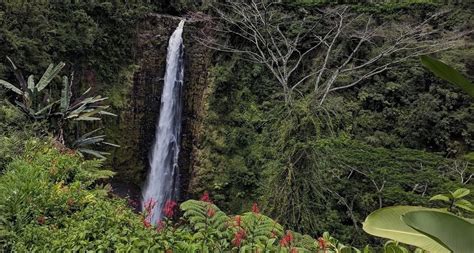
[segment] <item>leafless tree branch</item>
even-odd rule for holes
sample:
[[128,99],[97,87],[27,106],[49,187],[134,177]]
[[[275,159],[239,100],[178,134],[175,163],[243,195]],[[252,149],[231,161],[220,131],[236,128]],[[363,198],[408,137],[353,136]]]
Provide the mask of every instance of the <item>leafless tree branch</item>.
[[[318,104],[322,105],[330,93],[353,87],[411,58],[450,49],[461,44],[465,35],[472,32],[446,31],[438,19],[449,12],[443,11],[435,13],[419,23],[396,22],[378,23],[370,16],[362,14],[357,15],[351,12],[347,6],[321,9],[321,15],[295,19],[295,17],[278,9],[278,3],[270,0],[252,0],[248,1],[232,1],[214,7],[221,24],[213,29],[225,39],[211,39],[205,36],[198,38],[199,42],[213,49],[239,54],[243,59],[264,65],[272,74],[282,88],[286,103],[291,105],[294,93],[313,96]],[[303,69],[303,62],[313,61],[314,67]],[[240,45],[234,41],[229,41],[229,38],[240,39],[246,46]],[[312,89],[299,89],[313,82]],[[368,49],[370,53],[361,53],[362,48]],[[432,26],[435,21],[438,26]]]

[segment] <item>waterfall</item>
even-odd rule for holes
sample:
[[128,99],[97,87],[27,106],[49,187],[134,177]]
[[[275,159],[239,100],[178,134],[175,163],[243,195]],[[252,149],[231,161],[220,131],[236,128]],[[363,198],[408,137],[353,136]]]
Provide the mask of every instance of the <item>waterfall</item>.
[[169,40],[166,62],[166,70],[163,89],[161,97],[161,102],[159,119],[156,128],[155,140],[150,158],[150,169],[145,186],[142,193],[142,210],[146,202],[152,200],[156,201],[150,221],[152,225],[162,218],[162,211],[165,204],[168,200],[176,201],[179,193],[179,173],[178,160],[181,128],[182,98],[182,90],[184,73],[183,58],[183,53],[184,49],[182,36],[184,21],[183,19],[171,36]]

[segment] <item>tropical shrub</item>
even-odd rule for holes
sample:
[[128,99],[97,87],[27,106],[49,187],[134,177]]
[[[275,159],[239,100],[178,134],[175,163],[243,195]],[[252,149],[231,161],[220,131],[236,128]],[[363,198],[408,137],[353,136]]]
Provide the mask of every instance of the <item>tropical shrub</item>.
[[6,165],[14,159],[14,158],[22,153],[24,146],[24,141],[29,138],[38,134],[41,135],[41,130],[43,126],[42,122],[30,122],[22,112],[16,107],[6,101],[0,101],[0,171],[4,169]]
[[[34,75],[30,75],[26,81],[21,72],[10,58],[7,57],[11,64],[19,85],[14,85],[9,82],[4,80],[0,80],[0,84],[7,89],[13,92],[16,96],[14,96],[15,104],[31,119],[35,121],[46,121],[50,125],[48,130],[53,132],[56,138],[61,144],[65,144],[65,133],[67,129],[73,123],[79,121],[100,121],[103,115],[117,116],[105,110],[110,107],[99,103],[109,98],[100,96],[87,97],[91,89],[87,89],[81,96],[73,100],[71,88],[73,84],[73,73],[70,78],[62,76],[62,83],[63,87],[59,97],[55,93],[54,89],[47,89],[65,65],[63,62],[56,65],[50,64],[39,81],[35,83]],[[69,146],[76,149],[81,154],[89,154],[99,158],[104,158],[105,152],[93,150],[88,146],[104,144],[117,147],[119,146],[104,141],[105,135],[91,136],[101,129],[97,129],[83,135],[72,142]],[[20,99],[15,98],[19,95]]]

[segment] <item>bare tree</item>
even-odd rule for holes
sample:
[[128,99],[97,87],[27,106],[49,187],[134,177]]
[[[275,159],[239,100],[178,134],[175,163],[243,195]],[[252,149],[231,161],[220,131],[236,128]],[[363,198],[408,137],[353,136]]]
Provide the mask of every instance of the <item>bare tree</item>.
[[[286,13],[280,9],[281,4],[266,0],[252,0],[248,1],[232,1],[214,8],[223,24],[216,27],[217,33],[222,35],[221,40],[204,36],[198,39],[205,45],[218,50],[240,54],[243,59],[262,64],[267,67],[282,88],[286,103],[290,105],[295,95],[303,96],[312,95],[321,106],[330,93],[352,87],[410,58],[441,51],[460,45],[466,32],[444,30],[440,19],[448,12],[438,12],[418,23],[404,21],[387,23],[374,20],[370,15],[352,13],[346,5],[333,8],[319,9],[317,14],[299,16]],[[311,61],[312,67],[308,69],[302,68],[305,61]],[[245,42],[247,46],[237,44],[235,40]]]
[[[271,72],[283,89],[286,103],[291,103],[291,95],[293,90],[307,79],[316,74],[312,72],[300,76],[293,84],[291,79],[294,74],[301,66],[303,60],[310,52],[318,47],[322,42],[317,43],[308,48],[302,48],[301,45],[311,33],[315,26],[307,27],[309,24],[306,19],[297,20],[291,19],[291,16],[282,13],[273,8],[274,3],[266,1],[261,2],[253,1],[249,3],[236,1],[226,4],[221,4],[220,7],[215,9],[219,15],[220,19],[224,21],[224,25],[216,27],[217,33],[225,36],[230,35],[243,40],[252,46],[244,48],[237,47],[229,41],[225,42],[204,36],[198,39],[205,45],[218,50],[241,54],[244,59],[265,65]],[[288,30],[291,25],[292,32]]]
[[474,176],[474,173],[472,173],[472,166],[469,162],[463,161],[455,160],[451,166],[449,166],[449,170],[456,176],[459,177],[459,180],[461,184],[466,185],[469,183]]

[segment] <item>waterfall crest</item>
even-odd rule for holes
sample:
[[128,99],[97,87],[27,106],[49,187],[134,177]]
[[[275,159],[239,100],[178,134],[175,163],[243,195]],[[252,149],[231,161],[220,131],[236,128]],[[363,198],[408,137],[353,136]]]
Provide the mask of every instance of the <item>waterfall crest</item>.
[[177,200],[179,192],[179,172],[178,161],[181,127],[182,99],[182,94],[184,71],[183,59],[184,49],[182,36],[184,20],[182,20],[172,35],[169,40],[166,62],[166,70],[163,89],[161,97],[160,114],[156,129],[155,139],[150,158],[150,170],[142,194],[142,210],[147,202],[151,200],[156,201],[150,221],[153,225],[162,218],[162,211],[165,204],[168,200]]

